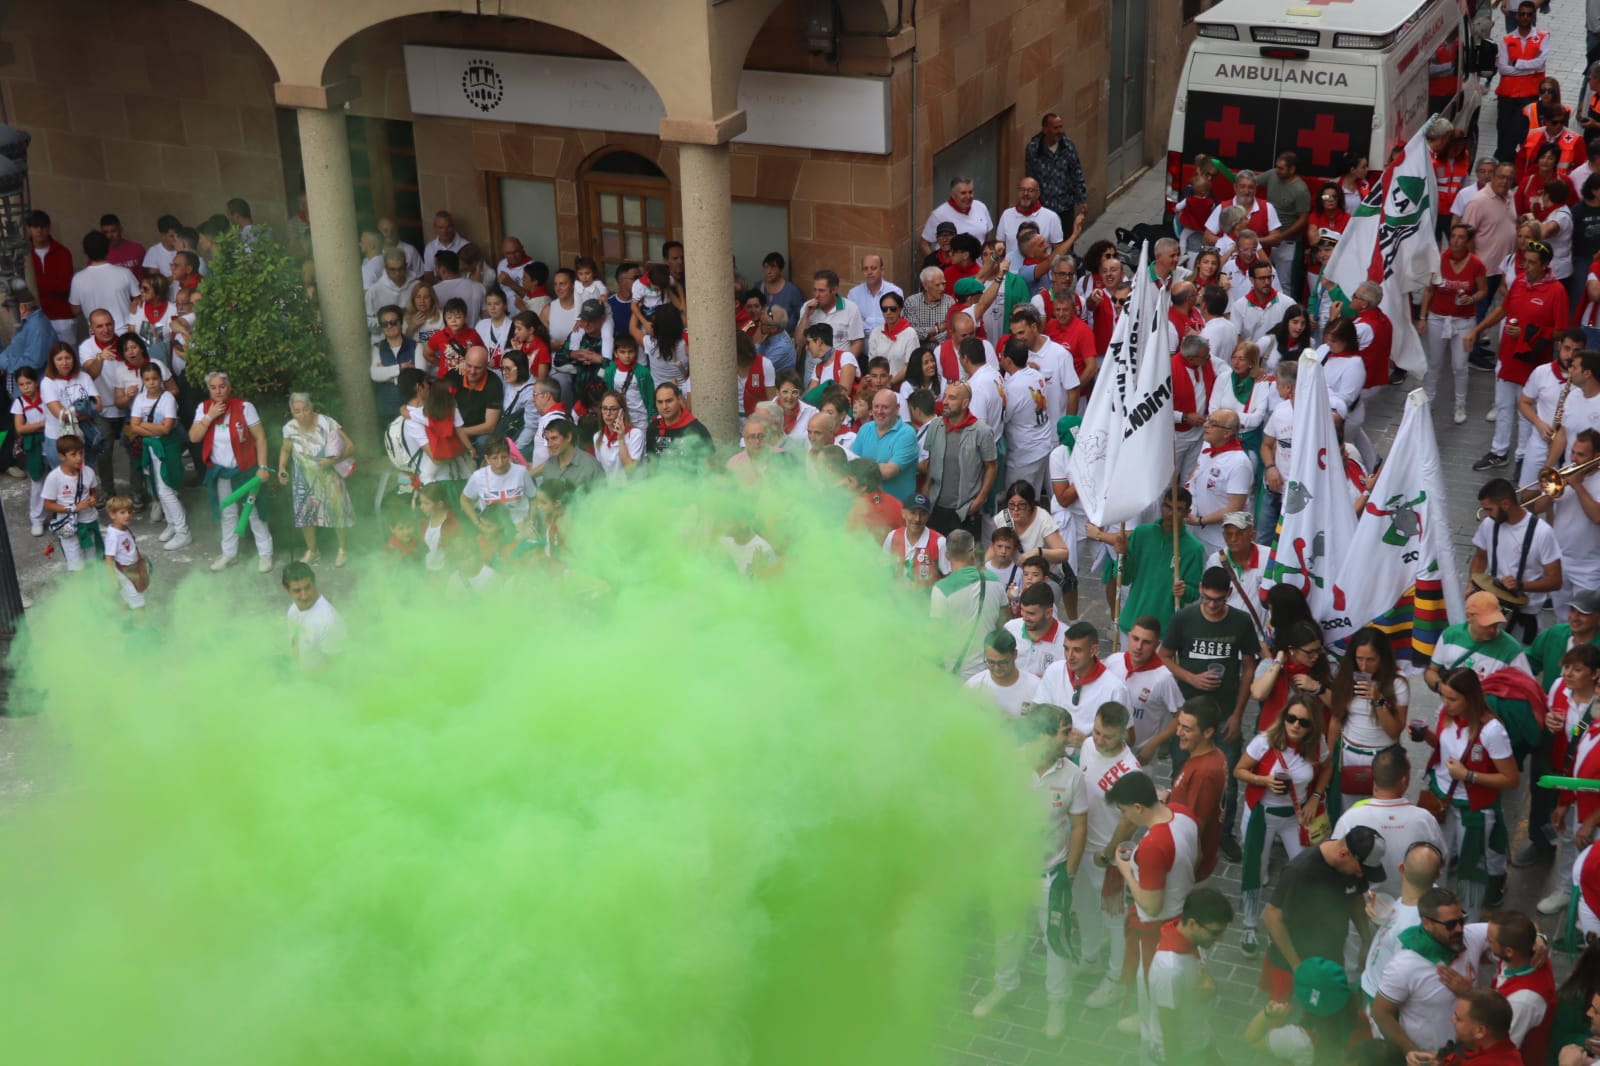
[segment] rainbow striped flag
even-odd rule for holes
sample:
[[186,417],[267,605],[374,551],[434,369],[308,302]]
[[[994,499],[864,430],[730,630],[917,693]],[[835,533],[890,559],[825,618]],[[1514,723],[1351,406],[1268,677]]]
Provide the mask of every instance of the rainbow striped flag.
[[1419,669],[1425,667],[1432,657],[1436,643],[1448,622],[1442,583],[1436,578],[1420,580],[1405,593],[1393,609],[1373,621],[1372,625],[1389,636],[1396,660],[1403,667],[1409,664]]

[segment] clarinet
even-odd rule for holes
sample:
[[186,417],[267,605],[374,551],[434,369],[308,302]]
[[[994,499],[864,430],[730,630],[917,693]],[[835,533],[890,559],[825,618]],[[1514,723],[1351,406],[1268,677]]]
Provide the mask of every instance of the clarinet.
[[1551,425],[1551,431],[1552,435],[1560,430],[1562,426],[1564,407],[1573,384],[1569,379],[1561,389]]

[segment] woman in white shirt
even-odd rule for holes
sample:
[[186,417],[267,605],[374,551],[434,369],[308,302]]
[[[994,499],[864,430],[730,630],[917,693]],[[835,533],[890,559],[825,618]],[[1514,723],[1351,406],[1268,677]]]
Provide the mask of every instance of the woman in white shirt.
[[59,340],[50,347],[45,374],[40,383],[40,395],[50,416],[45,422],[44,453],[48,468],[55,468],[60,462],[55,443],[63,433],[77,433],[79,416],[73,407],[86,401],[92,404],[95,412],[100,410],[99,394],[92,377],[81,369],[76,347]]
[[1256,343],[1242,340],[1231,354],[1228,372],[1217,374],[1209,399],[1212,414],[1221,409],[1233,410],[1239,418],[1238,437],[1242,447],[1259,469],[1259,451],[1266,419],[1276,396],[1276,381],[1260,370],[1260,349]]
[[575,275],[570,269],[560,268],[552,276],[552,295],[550,303],[539,313],[552,338],[563,339],[569,337],[576,326],[581,306],[574,297]]
[[[530,457],[541,416],[533,404],[534,382],[530,375],[527,356],[519,350],[511,349],[502,354],[501,375],[504,382],[504,394],[501,419],[507,430],[506,434],[525,458]],[[520,428],[516,428],[516,419],[520,412]]]
[[784,370],[776,375],[776,401],[783,415],[782,431],[785,436],[779,448],[805,454],[809,447],[807,429],[811,421],[818,413],[818,409],[802,400],[803,391],[799,374],[793,370]]
[[616,390],[609,390],[602,395],[599,406],[601,428],[594,438],[594,454],[610,480],[624,480],[636,476],[643,468],[639,465],[643,457],[645,445],[644,430],[632,427],[624,398]]
[[489,351],[490,367],[499,369],[504,353],[511,348],[512,320],[508,313],[505,293],[496,286],[486,291],[483,304],[486,317],[478,321],[474,329]]
[[997,528],[1010,528],[1017,534],[1021,545],[1020,557],[1024,560],[1036,554],[1042,554],[1052,568],[1069,562],[1069,550],[1054,518],[1049,511],[1038,506],[1036,491],[1029,482],[1019,481],[1009,486],[1005,494],[1003,509],[995,515],[994,521]]
[[168,336],[171,321],[175,313],[175,306],[167,297],[167,286],[164,278],[143,278],[139,283],[139,297],[132,302],[128,319],[128,330],[137,334],[151,347],[159,343],[165,346]]
[[1409,685],[1398,669],[1389,638],[1379,630],[1368,625],[1353,635],[1333,686],[1331,713],[1338,779],[1329,792],[1339,794],[1340,805],[1329,813],[1336,818],[1372,793],[1371,763],[1378,751],[1399,742],[1409,711]]
[[883,357],[889,361],[892,381],[897,382],[903,380],[911,354],[918,346],[917,332],[902,315],[904,300],[899,294],[886,291],[879,301],[885,324],[872,332],[868,347],[869,357]]
[[434,288],[426,282],[419,282],[413,289],[407,307],[404,322],[404,333],[416,342],[419,352],[424,348],[433,334],[444,328],[443,317]]

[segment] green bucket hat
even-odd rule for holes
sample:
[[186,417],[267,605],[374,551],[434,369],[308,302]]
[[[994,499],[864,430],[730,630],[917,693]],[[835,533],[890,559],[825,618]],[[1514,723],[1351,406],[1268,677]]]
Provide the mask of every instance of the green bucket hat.
[[1323,957],[1304,959],[1294,973],[1294,1001],[1309,1014],[1319,1017],[1327,1017],[1337,1014],[1345,1008],[1351,998],[1351,990],[1345,970],[1341,964]]

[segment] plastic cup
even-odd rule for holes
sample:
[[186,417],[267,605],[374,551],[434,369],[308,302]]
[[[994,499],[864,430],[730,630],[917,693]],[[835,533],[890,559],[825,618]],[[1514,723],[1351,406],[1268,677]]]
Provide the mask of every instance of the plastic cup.
[[1410,737],[1413,741],[1420,742],[1425,739],[1427,726],[1425,720],[1419,719],[1412,719],[1408,724],[1408,728]]
[[1126,842],[1119,845],[1117,849],[1117,855],[1119,860],[1124,861],[1132,861],[1136,848],[1134,844],[1130,842]]
[[1205,673],[1210,676],[1221,680],[1227,670],[1222,663],[1216,662],[1211,662],[1206,668]]

